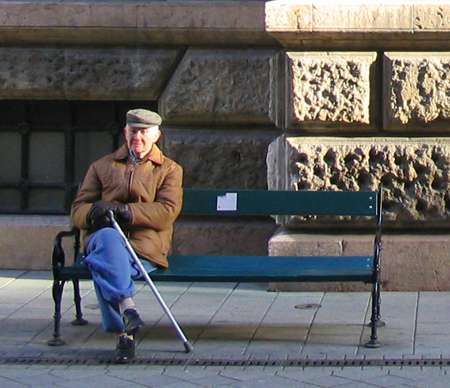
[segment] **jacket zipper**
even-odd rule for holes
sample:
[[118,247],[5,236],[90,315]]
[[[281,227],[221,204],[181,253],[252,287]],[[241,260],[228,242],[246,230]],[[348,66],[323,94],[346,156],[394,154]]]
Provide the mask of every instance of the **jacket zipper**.
[[[135,165],[133,162],[131,165],[130,173],[128,181],[128,193],[130,199],[131,193],[131,188],[134,175],[135,169]],[[131,235],[129,229],[126,233],[128,239]]]
[[130,198],[131,192],[131,188],[134,174],[135,168],[134,164],[131,165],[130,173],[128,181],[128,194]]

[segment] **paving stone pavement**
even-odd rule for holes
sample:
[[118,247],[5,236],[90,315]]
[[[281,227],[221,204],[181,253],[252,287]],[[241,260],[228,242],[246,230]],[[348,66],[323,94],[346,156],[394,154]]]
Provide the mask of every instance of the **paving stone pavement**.
[[157,283],[158,288],[195,348],[193,353],[185,354],[181,343],[145,284],[139,282],[136,301],[147,326],[138,336],[137,363],[124,366],[110,364],[115,338],[102,331],[99,311],[91,281],[81,281],[84,317],[90,322],[85,326],[71,326],[74,313],[72,285],[67,283],[63,300],[61,329],[66,346],[49,347],[46,341],[52,337],[53,303],[51,289],[51,272],[0,271],[0,387],[47,386],[72,387],[128,387],[132,386],[161,387],[446,387],[450,386],[450,380],[447,374],[450,367],[450,292],[382,292],[381,314],[387,325],[379,329],[380,349],[368,349],[363,346],[369,335],[367,324],[370,314],[370,293],[295,292],[287,293],[267,292],[264,284],[241,284]]
[[14,387],[91,387],[95,388],[106,387],[193,387],[312,387],[373,387],[448,387],[450,383],[448,368],[382,367],[370,367],[366,368],[354,367],[335,368],[325,367],[312,367],[302,368],[280,367],[274,368],[226,366],[222,367],[133,365],[129,366],[109,365],[81,366],[59,365],[0,365],[0,385],[5,388]]

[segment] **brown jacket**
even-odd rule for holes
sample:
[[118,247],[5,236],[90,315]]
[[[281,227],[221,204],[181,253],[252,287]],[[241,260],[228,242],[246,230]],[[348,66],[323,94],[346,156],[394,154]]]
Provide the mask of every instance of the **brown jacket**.
[[140,256],[164,267],[168,267],[167,257],[171,243],[174,222],[180,212],[182,205],[182,168],[176,163],[163,155],[155,144],[145,160],[137,164],[133,164],[128,157],[128,148],[124,145],[116,151],[92,163],[88,170],[81,187],[73,204],[71,214],[74,225],[83,230],[84,242],[89,235],[87,217],[93,203],[98,200],[124,203],[128,203],[132,214],[132,223],[126,232],[135,251]]

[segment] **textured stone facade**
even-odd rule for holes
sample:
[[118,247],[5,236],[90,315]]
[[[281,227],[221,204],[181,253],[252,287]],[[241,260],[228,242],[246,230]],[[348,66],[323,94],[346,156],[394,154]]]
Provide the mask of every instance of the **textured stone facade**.
[[[384,189],[384,216],[391,226],[407,229],[414,227],[419,228],[428,225],[448,228],[450,217],[450,139],[444,138],[439,139],[367,138],[354,139],[336,138],[311,138],[290,137],[273,142],[269,151],[268,164],[269,175],[277,177],[268,181],[270,189],[301,190],[333,190],[366,191],[378,190],[381,185]],[[276,155],[282,153],[286,159],[277,160]]]
[[177,57],[179,51],[175,49],[103,49],[18,48],[0,47],[0,98],[7,99],[11,98],[68,99],[82,99],[95,100],[109,99],[113,96],[118,99],[137,99],[156,100],[159,96],[166,81],[170,74],[170,69]]
[[266,155],[269,144],[279,134],[274,131],[266,131],[244,130],[240,131],[218,130],[201,130],[197,129],[187,130],[166,128],[164,138],[164,149],[167,155],[175,160],[183,166],[184,170],[183,182],[185,187],[209,188],[267,188],[267,178]]
[[382,89],[386,92],[385,99],[385,129],[399,130],[406,127],[418,132],[428,132],[438,129],[446,132],[450,131],[450,53],[425,53],[386,53],[384,59],[385,84]]
[[[165,151],[184,166],[186,187],[335,190],[375,190],[382,184],[385,188],[385,219],[392,231],[415,232],[408,242],[387,242],[385,254],[391,290],[404,281],[410,288],[427,289],[419,282],[429,282],[436,289],[449,289],[450,285],[439,274],[448,274],[448,238],[431,239],[434,228],[449,231],[450,203],[449,191],[450,113],[449,91],[450,5],[446,3],[399,1],[394,4],[328,3],[321,1],[177,0],[134,2],[100,1],[0,0],[0,100],[19,100],[25,106],[43,100],[67,100],[74,104],[98,100],[117,101],[120,106],[136,102],[155,107],[162,113]],[[259,221],[228,225],[219,233],[215,221],[197,220],[176,228],[175,252],[195,252],[200,246],[210,253],[262,254],[272,229],[257,228]],[[14,215],[3,223],[2,245],[8,248],[0,257],[0,266],[18,262],[35,269],[34,259],[49,265],[49,242],[30,243],[19,252],[13,248],[23,243],[23,236],[49,236],[55,229],[40,229],[38,225],[14,224]],[[33,172],[43,170],[45,157],[34,163],[33,141],[44,128],[34,128],[24,115],[10,127],[0,121],[4,139],[12,139],[28,163],[17,170],[17,184],[6,181],[11,174],[0,174],[0,198],[14,190],[21,194]],[[334,219],[311,221],[295,220],[303,229],[315,225],[314,234],[322,238],[308,245],[311,254],[332,254],[336,246],[323,235],[337,226]],[[75,122],[60,129],[57,149],[80,141]],[[362,224],[348,223],[341,233],[356,236],[348,246],[367,246],[364,236],[358,237]],[[80,147],[75,154],[70,149],[60,162],[68,167],[71,155],[88,163],[90,153]],[[44,182],[59,188],[71,186],[70,172]],[[415,275],[402,280],[403,269],[415,267],[414,274],[430,268],[422,278]],[[44,204],[58,202],[47,194],[38,198]],[[279,249],[302,249],[303,240]],[[48,143],[48,152],[52,152],[57,143]],[[112,128],[94,128],[109,134]],[[91,138],[90,127],[82,135]],[[279,136],[266,153],[268,143]],[[99,150],[108,146],[91,144]],[[338,241],[351,241],[347,235]]]
[[168,123],[179,123],[184,125],[188,123],[267,124],[272,123],[276,118],[277,94],[277,58],[276,51],[270,50],[214,50],[190,49],[186,53],[174,73],[160,100],[160,111]]
[[332,127],[339,131],[343,129],[354,128],[358,130],[362,128],[374,128],[371,124],[372,114],[376,104],[371,99],[374,70],[373,65],[376,58],[376,53],[362,53],[291,52],[287,54],[287,95],[286,102],[287,126],[303,129],[315,128],[321,130],[327,127]]

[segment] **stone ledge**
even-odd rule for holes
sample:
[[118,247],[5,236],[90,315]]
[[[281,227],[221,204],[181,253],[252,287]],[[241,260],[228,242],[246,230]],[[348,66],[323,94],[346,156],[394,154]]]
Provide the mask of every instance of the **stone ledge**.
[[51,0],[34,1],[30,0],[17,1],[1,0],[0,5],[6,11],[0,15],[0,23],[5,27],[76,27],[80,28],[99,27],[163,29],[202,29],[264,31],[265,13],[265,1],[231,0],[214,1],[206,0],[165,0],[129,1],[125,3],[113,0],[82,1],[72,0],[57,1]]
[[2,0],[0,4],[0,36],[3,42],[55,43],[122,44],[176,44],[211,43],[217,45],[252,41],[255,44],[276,44],[276,41],[265,32],[265,3],[257,1],[227,1],[213,2],[205,0],[193,1],[180,0],[158,1],[132,1],[124,3],[112,0],[79,2],[75,1],[13,1]]
[[440,4],[435,4],[425,1],[420,2],[403,0],[387,3],[352,2],[331,4],[318,0],[312,0],[307,3],[303,0],[275,0],[266,3],[266,30],[271,31],[302,31],[306,32],[323,31],[372,31],[376,32],[385,31],[395,32],[404,31],[410,33],[426,31],[450,31],[450,2],[441,0]]
[[0,218],[0,246],[2,247],[0,255],[0,269],[48,270],[51,266],[51,260],[53,241],[56,234],[62,230],[69,230],[69,216],[8,216],[2,215]]
[[369,49],[378,48],[392,48],[411,47],[428,49],[447,47],[448,40],[450,35],[450,2],[442,1],[439,5],[425,2],[397,1],[393,3],[376,4],[351,2],[331,4],[318,0],[307,2],[300,0],[277,0],[266,3],[266,30],[285,47],[293,47],[298,46],[300,41],[303,48],[322,47],[357,47]]
[[[203,254],[218,255],[222,254],[239,255],[267,255],[267,242],[276,229],[274,222],[269,219],[244,221],[234,220],[206,221],[189,219],[181,219],[175,225],[173,248],[173,254]],[[2,248],[0,254],[0,269],[43,270],[51,270],[51,260],[53,240],[58,231],[70,229],[69,216],[31,216],[0,216],[0,244]],[[69,238],[64,240],[67,260],[71,260],[70,252],[73,240]]]
[[0,5],[0,39],[7,44],[17,43],[52,44],[58,43],[75,44],[169,44],[192,45],[202,44],[227,45],[282,45],[288,47],[302,46],[302,48],[337,47],[360,48],[398,48],[411,46],[426,49],[447,48],[450,35],[450,4],[447,0],[436,4],[422,2],[399,1],[394,4],[363,4],[351,3],[331,5],[319,0],[310,1],[298,0],[255,1],[247,0],[234,1],[226,0],[214,2],[205,0],[135,1],[123,3],[112,0],[79,2],[72,0],[60,2],[48,0],[38,1],[15,1],[1,0]]
[[[174,254],[199,254],[263,255],[267,254],[267,245],[269,255],[355,255],[372,253],[373,235],[339,234],[313,234],[288,232],[281,230],[274,235],[275,225],[272,221],[260,219],[245,221],[230,220],[208,221],[182,219],[176,223],[173,250]],[[450,234],[425,235],[421,234],[406,234],[402,235],[384,235],[383,240],[382,263],[382,289],[394,291],[450,291]],[[0,269],[45,270],[50,269],[53,238],[60,231],[69,229],[69,216],[0,216],[0,245],[2,249],[0,257]],[[308,283],[294,284],[272,283],[271,288],[282,290],[308,290],[349,291],[366,290],[371,288],[357,283]]]
[[[383,235],[382,266],[382,290],[391,291],[450,291],[450,234],[439,234],[433,235],[413,234],[397,235]],[[292,255],[334,255],[339,256],[373,254],[373,235],[339,234],[320,234],[298,233],[291,232],[281,229],[269,241],[269,256]],[[370,290],[370,286],[359,283],[333,283],[271,283],[271,289],[287,291],[355,291]]]

